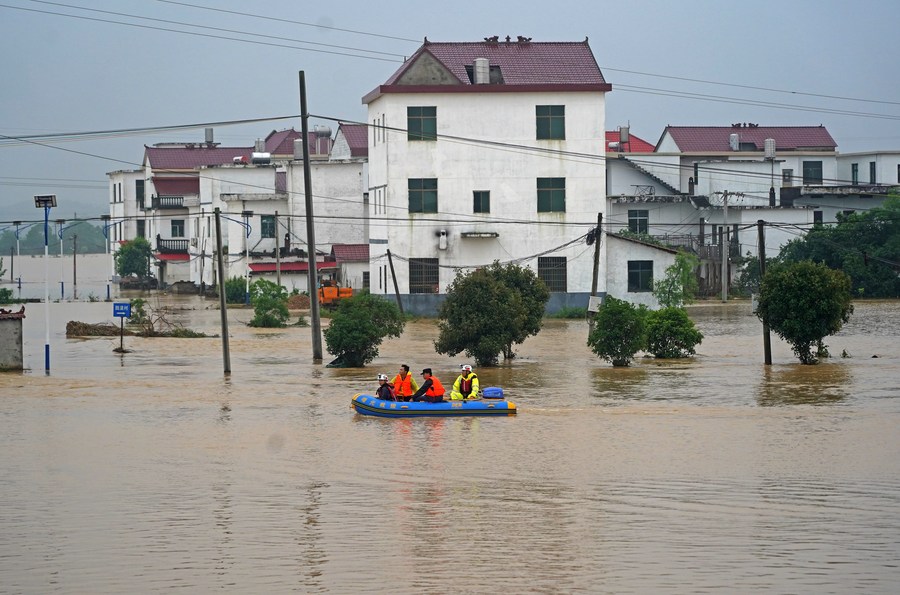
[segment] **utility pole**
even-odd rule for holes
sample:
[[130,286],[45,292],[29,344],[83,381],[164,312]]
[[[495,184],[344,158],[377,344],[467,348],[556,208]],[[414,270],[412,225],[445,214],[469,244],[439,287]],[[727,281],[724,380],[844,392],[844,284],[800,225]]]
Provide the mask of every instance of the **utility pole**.
[[77,299],[77,234],[73,234],[73,295],[73,299]]
[[[765,220],[758,220],[758,242],[759,262],[760,282],[764,278],[766,265],[765,238],[764,230]],[[763,336],[764,358],[764,365],[772,365],[770,330],[767,322],[763,319]]]
[[386,252],[393,283],[396,299],[401,315],[403,312],[403,307],[399,292],[396,275],[394,269],[391,252],[388,248]]
[[306,213],[308,260],[308,291],[310,298],[310,307],[313,359],[315,363],[322,363],[322,347],[321,326],[317,287],[316,251],[315,242],[313,204],[308,139],[308,117],[305,77],[305,71],[299,71],[299,77],[301,112],[301,127],[303,154],[304,186]]
[[[591,298],[596,297],[599,273],[599,262],[601,238],[602,212],[598,212],[596,228],[594,232],[594,246],[593,267],[593,271],[591,291]],[[593,331],[594,325],[594,318],[589,311],[589,327],[590,331]]]
[[277,285],[281,287],[281,247],[279,243],[280,238],[279,229],[279,221],[278,212],[276,209],[274,216],[274,225],[275,231],[274,235],[275,239],[276,265],[276,277]]
[[720,234],[720,245],[722,261],[721,266],[722,302],[727,302],[729,281],[728,276],[728,260],[730,252],[730,239],[726,242],[728,222],[728,200],[729,196],[736,197],[744,197],[743,193],[730,192],[726,190],[721,192],[717,192],[714,194],[721,194],[723,199],[723,233]]
[[215,215],[216,241],[217,266],[218,272],[217,287],[219,295],[223,356],[224,375],[230,375],[231,371],[229,343],[227,313],[227,308],[225,286],[224,261],[221,231],[220,210],[217,206],[214,211]]

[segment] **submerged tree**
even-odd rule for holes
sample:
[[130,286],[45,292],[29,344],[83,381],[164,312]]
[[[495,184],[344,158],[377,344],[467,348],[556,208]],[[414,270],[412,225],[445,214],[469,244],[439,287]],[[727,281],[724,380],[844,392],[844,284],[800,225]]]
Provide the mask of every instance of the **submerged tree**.
[[703,335],[696,327],[694,323],[683,308],[669,307],[647,313],[644,320],[646,329],[646,351],[657,358],[684,358],[695,354],[695,347],[703,340]]
[[541,328],[543,311],[550,294],[544,283],[529,269],[515,265],[502,265],[496,262],[492,265],[467,273],[459,272],[448,289],[446,300],[442,303],[439,312],[439,337],[434,343],[436,352],[451,355],[463,352],[480,366],[496,366],[501,354],[507,358],[514,357],[513,346],[522,342],[529,336],[537,334]]
[[254,318],[249,322],[250,327],[278,328],[285,327],[289,316],[287,304],[288,296],[286,289],[282,286],[265,279],[257,279],[250,287],[251,303],[254,309]]
[[334,355],[347,367],[363,367],[378,355],[380,342],[389,337],[398,337],[402,334],[405,324],[403,316],[396,304],[366,291],[352,297],[340,300],[331,317],[331,323],[323,332],[328,351]]
[[145,277],[149,275],[150,260],[152,256],[152,251],[150,243],[144,237],[137,237],[134,239],[123,243],[115,255],[116,269],[119,275],[124,276],[134,275],[141,278]]
[[824,265],[806,261],[784,264],[768,269],[762,280],[757,316],[769,325],[770,329],[791,345],[793,351],[803,364],[814,364],[818,362],[817,354],[813,352],[813,346],[817,346],[819,352],[825,349],[822,339],[839,331],[853,312],[850,290],[850,278],[844,272],[833,270]]
[[589,335],[587,343],[598,356],[608,361],[615,367],[629,366],[635,354],[645,346],[645,335],[644,318],[648,312],[645,306],[637,307],[626,301],[607,296],[594,316],[594,327]]
[[679,252],[676,256],[674,263],[665,269],[665,277],[654,284],[653,293],[663,308],[679,308],[694,301],[699,287],[696,275],[696,270],[699,265],[699,259],[694,255],[684,252]]

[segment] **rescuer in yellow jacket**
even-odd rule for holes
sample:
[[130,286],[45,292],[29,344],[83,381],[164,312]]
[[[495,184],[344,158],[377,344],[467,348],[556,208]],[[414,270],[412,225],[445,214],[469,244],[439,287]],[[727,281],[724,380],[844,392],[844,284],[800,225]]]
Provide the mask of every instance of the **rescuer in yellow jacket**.
[[471,365],[462,365],[460,375],[456,378],[451,391],[451,400],[473,399],[478,398],[479,390],[479,381],[477,375],[474,373]]

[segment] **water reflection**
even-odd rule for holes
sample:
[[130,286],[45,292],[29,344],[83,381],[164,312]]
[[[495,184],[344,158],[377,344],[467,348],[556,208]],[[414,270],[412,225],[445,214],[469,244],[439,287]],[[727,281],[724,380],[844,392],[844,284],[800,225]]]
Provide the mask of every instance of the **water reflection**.
[[763,376],[757,388],[757,402],[760,406],[821,405],[840,403],[849,396],[851,379],[849,365],[843,362],[826,361],[817,365],[806,365],[796,364],[773,367],[764,367]]
[[592,382],[592,395],[615,402],[623,400],[640,400],[647,396],[647,385],[649,378],[648,369],[637,366],[627,367],[599,367],[590,371]]

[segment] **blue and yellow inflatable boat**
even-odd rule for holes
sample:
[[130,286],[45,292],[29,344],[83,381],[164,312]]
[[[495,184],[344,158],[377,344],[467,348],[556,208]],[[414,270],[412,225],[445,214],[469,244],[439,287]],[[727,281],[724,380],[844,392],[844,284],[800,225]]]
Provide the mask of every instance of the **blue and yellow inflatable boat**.
[[368,394],[357,394],[352,399],[351,404],[357,413],[364,415],[401,418],[431,416],[435,417],[452,416],[502,416],[515,415],[517,411],[515,404],[502,398],[502,389],[495,387],[489,387],[484,390],[484,398],[473,400],[448,400],[438,403],[416,402],[398,402],[380,399]]

